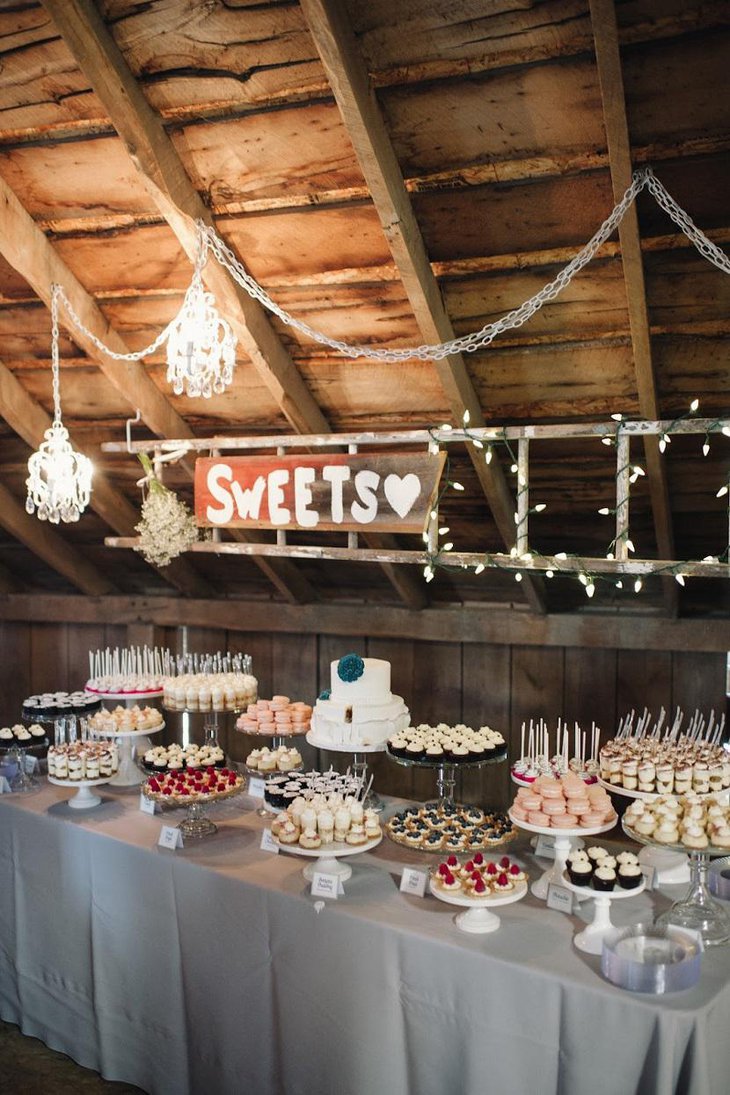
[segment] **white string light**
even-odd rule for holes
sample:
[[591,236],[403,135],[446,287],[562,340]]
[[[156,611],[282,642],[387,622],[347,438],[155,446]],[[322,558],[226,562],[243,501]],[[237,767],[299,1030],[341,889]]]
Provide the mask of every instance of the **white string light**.
[[72,449],[67,429],[63,425],[61,414],[58,310],[60,287],[53,284],[51,298],[52,338],[52,364],[54,415],[52,425],[45,431],[44,440],[28,462],[26,511],[32,516],[35,512],[40,520],[47,520],[54,524],[76,522],[90,501],[93,468],[89,457]]

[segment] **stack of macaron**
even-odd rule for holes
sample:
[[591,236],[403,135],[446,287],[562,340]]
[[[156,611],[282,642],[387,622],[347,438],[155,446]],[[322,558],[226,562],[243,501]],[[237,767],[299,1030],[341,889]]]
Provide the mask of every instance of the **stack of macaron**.
[[622,851],[615,856],[610,854],[604,847],[593,846],[585,850],[574,850],[568,855],[566,868],[569,879],[575,886],[591,886],[595,891],[610,892],[617,886],[623,889],[634,889],[640,886],[643,880],[643,874],[636,855],[628,851]]
[[260,700],[247,706],[246,710],[236,722],[236,729],[243,733],[267,736],[279,736],[302,735],[309,731],[312,712],[312,707],[302,701],[292,702],[288,696],[276,695],[270,700]]
[[510,811],[510,817],[518,825],[523,822],[536,827],[561,829],[598,828],[616,821],[616,814],[607,792],[598,785],[588,786],[580,776],[573,772],[568,772],[559,779],[548,776],[538,777],[529,788],[520,787]]

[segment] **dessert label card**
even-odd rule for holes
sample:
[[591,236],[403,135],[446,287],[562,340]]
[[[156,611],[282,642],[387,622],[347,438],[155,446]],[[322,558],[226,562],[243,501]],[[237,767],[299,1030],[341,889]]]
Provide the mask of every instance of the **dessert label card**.
[[250,777],[249,779],[247,792],[250,797],[257,798],[263,798],[265,790],[265,782],[263,778],[257,777]]
[[315,871],[312,878],[311,889],[312,896],[336,899],[340,894],[344,894],[344,888],[342,883],[336,875],[328,874],[323,872]]
[[427,880],[427,873],[423,871],[406,867],[403,871],[401,878],[400,889],[401,892],[409,893],[419,897],[424,897]]
[[182,834],[179,829],[173,826],[164,826],[163,824],[158,841],[158,846],[173,849],[184,847]]
[[554,859],[554,837],[545,835],[540,835],[538,838],[535,850],[535,855],[543,858]]
[[140,796],[140,803],[139,807],[140,811],[154,816],[155,810],[155,804],[154,800],[147,798],[141,791]]
[[571,914],[573,910],[573,893],[557,883],[550,883],[548,887],[547,907],[566,913]]
[[269,828],[267,828],[263,831],[260,845],[261,849],[269,853],[278,854],[279,850],[279,846],[276,842]]

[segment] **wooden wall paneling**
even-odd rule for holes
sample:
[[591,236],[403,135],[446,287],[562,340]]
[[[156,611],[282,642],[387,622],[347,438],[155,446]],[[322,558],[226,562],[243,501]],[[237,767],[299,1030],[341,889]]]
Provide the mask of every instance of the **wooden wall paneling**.
[[74,690],[83,689],[89,677],[89,651],[96,651],[106,646],[104,625],[68,624],[67,656],[69,689]]
[[575,721],[586,732],[587,748],[590,748],[592,724],[594,720],[602,732],[600,739],[604,741],[613,736],[616,728],[616,689],[617,655],[615,650],[592,650],[587,648],[567,647],[565,651],[565,667],[563,715],[572,729]]
[[[394,694],[401,696],[411,712],[414,700],[414,643],[408,640],[368,639],[367,648],[368,657],[385,659],[391,663],[391,689]],[[413,797],[413,770],[396,764],[383,753],[372,755],[368,762],[374,777],[373,786],[378,793],[393,795],[407,799]]]
[[31,630],[31,688],[33,692],[68,690],[69,686],[68,673],[68,625],[34,623]]
[[[475,728],[488,725],[504,734],[505,740],[509,741],[509,729],[511,722],[511,647],[486,644],[462,645],[462,722]],[[465,771],[461,778],[463,801],[505,809],[511,802],[508,758],[506,763]]]
[[3,622],[0,626],[0,649],[4,653],[0,660],[0,720],[3,725],[12,725],[20,720],[22,700],[34,691],[31,686],[31,625],[19,622]]
[[[103,648],[109,647],[112,650],[118,647],[121,649],[127,645],[127,625],[119,624],[109,623],[104,626]],[[174,627],[171,631],[176,632]]]
[[[461,722],[461,645],[457,643],[433,643],[413,642],[413,691],[411,711],[413,725],[423,722],[434,724],[441,722],[452,724]],[[419,801],[435,799],[436,795],[435,774],[430,770],[418,768],[413,770],[413,796]],[[459,793],[458,782],[455,793]]]
[[[726,655],[719,653],[672,652],[672,686],[671,707],[672,714],[678,705],[685,711],[685,726],[688,719],[698,708],[707,719],[713,708],[718,719],[725,710]],[[728,727],[725,728],[725,738],[728,734]]]
[[[302,700],[313,705],[317,696],[318,656],[316,636],[307,635],[283,634],[273,636],[272,651],[272,694],[288,695],[292,701]],[[303,737],[291,741],[301,752],[306,769],[311,769],[317,762],[317,750],[306,742]]]
[[511,680],[512,702],[509,747],[510,755],[515,756],[519,753],[521,724],[526,721],[529,729],[530,718],[537,723],[541,717],[545,719],[549,728],[555,729],[557,718],[563,714],[564,680],[564,665],[565,653],[563,648],[550,649],[515,646],[512,651],[512,671]]
[[619,651],[617,664],[616,715],[618,721],[633,708],[639,717],[645,707],[657,717],[662,706],[671,714],[672,693],[671,680],[671,653],[648,650],[638,651]]

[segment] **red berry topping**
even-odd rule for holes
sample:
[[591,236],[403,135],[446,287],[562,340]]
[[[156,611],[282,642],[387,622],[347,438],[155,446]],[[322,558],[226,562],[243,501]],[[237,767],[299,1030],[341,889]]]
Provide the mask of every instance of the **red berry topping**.
[[162,793],[166,795],[171,795],[172,793],[172,788],[168,786],[167,786],[163,788]]
[[206,771],[208,775],[214,775],[215,773],[215,768],[212,766],[208,766],[210,767],[207,767]]
[[471,878],[473,882],[481,881],[481,874],[477,871],[476,870],[471,873]]
[[498,884],[502,886],[506,885],[508,881],[507,875],[504,873],[500,873],[497,880]]
[[510,865],[510,861],[508,856],[504,856],[500,859],[499,864],[502,868],[507,869]]
[[160,785],[156,779],[151,779],[149,782],[149,788],[154,792],[158,792],[160,789]]
[[190,792],[188,788],[182,788],[180,792],[181,795],[187,796],[191,793]]
[[450,872],[444,876],[444,882],[448,884],[453,884],[455,881],[454,875]]
[[470,860],[466,862],[465,867],[466,871],[470,873],[474,871],[474,861]]
[[520,873],[520,869],[518,865],[512,864],[509,869],[509,873],[516,876]]
[[486,874],[493,875],[497,873],[497,867],[493,862],[489,862],[486,867]]
[[480,865],[484,863],[484,858],[481,852],[478,852],[474,857],[474,864]]
[[438,868],[438,872],[443,878],[451,873],[447,864],[445,863],[441,863]]
[[452,868],[458,866],[458,861],[456,856],[452,855],[448,857],[447,862],[448,866]]
[[486,886],[483,880],[479,878],[475,885],[474,889],[475,893],[483,894],[486,890]]

